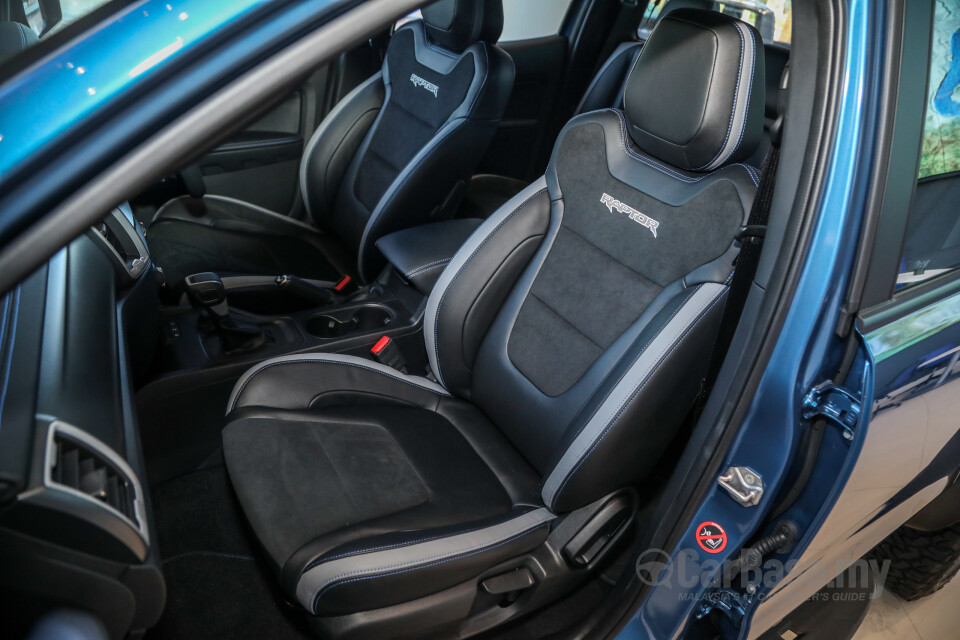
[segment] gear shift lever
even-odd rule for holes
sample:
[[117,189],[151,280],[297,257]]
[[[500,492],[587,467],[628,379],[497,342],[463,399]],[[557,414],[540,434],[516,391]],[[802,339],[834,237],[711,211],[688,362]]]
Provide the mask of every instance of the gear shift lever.
[[259,347],[266,341],[267,336],[263,330],[253,325],[237,323],[230,315],[224,286],[220,277],[214,273],[207,272],[192,275],[185,278],[184,282],[187,295],[193,305],[207,313],[222,341],[225,351],[247,350]]

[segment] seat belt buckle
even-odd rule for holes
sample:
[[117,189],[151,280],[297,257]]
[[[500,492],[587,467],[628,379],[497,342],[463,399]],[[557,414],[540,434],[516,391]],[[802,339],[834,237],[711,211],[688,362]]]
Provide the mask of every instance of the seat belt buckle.
[[333,288],[333,290],[339,293],[344,293],[351,283],[353,279],[349,276],[344,276]]
[[767,225],[747,225],[739,228],[734,237],[735,241],[741,244],[747,243],[752,244],[758,244],[762,243],[767,229]]
[[404,357],[396,343],[389,336],[383,336],[370,350],[375,360],[380,363],[406,374],[406,362]]

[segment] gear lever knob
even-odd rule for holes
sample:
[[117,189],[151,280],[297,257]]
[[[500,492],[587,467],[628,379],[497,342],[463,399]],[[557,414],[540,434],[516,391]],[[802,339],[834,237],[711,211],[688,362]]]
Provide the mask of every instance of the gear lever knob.
[[222,280],[216,273],[206,272],[187,276],[184,281],[187,296],[194,305],[208,310],[219,317],[227,314],[226,293]]

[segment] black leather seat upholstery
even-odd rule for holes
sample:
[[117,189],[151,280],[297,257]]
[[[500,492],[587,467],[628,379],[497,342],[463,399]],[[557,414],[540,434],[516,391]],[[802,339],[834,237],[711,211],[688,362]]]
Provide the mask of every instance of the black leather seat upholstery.
[[[601,66],[592,79],[574,113],[578,115],[601,109],[611,108],[622,109],[625,84],[630,71],[644,45],[643,41],[628,41],[620,44]],[[779,115],[785,87],[785,71],[790,53],[790,46],[779,43],[765,43],[764,48],[765,54],[766,100],[764,126],[764,134],[753,155],[744,162],[755,167],[760,167],[770,145],[769,131]],[[482,174],[474,177],[470,184],[467,196],[466,215],[482,218],[490,214],[524,187],[526,183],[509,177],[490,174]],[[715,3],[711,0],[671,0],[663,9],[663,17],[678,9],[692,8],[713,11]]]
[[155,261],[164,268],[169,282],[179,282],[185,276],[198,271],[267,275],[289,274],[331,281],[345,274],[372,280],[384,262],[373,243],[387,233],[452,215],[460,191],[476,167],[498,125],[513,85],[514,69],[511,57],[494,45],[503,27],[501,0],[442,0],[423,9],[423,18],[402,27],[391,37],[382,71],[344,98],[321,124],[306,146],[300,173],[301,196],[316,228],[249,204],[217,196],[175,199],[163,206],[150,226],[150,246]]
[[[283,586],[312,616],[312,623],[330,638],[365,628],[373,638],[378,625],[397,624],[413,635],[454,630],[468,635],[558,596],[584,576],[556,552],[578,529],[581,515],[599,500],[638,482],[653,469],[695,400],[718,327],[737,248],[733,237],[748,215],[759,177],[753,168],[736,162],[750,154],[762,134],[764,59],[761,38],[752,27],[722,14],[683,10],[662,20],[627,80],[625,110],[607,109],[575,117],[560,134],[546,174],[486,220],[452,259],[427,300],[424,343],[435,382],[355,357],[333,354],[298,355],[266,361],[246,373],[234,390],[222,439],[229,473],[246,516],[280,573]],[[535,584],[515,606],[503,607],[477,586],[486,576],[522,567],[533,572]]]

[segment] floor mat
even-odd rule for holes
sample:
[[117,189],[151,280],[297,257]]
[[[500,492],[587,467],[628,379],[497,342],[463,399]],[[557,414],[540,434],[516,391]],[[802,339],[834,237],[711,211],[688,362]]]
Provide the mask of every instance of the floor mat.
[[216,465],[158,484],[152,488],[151,495],[167,590],[166,607],[158,625],[147,634],[147,640],[240,639],[257,639],[298,640],[309,637],[304,615],[277,601],[281,595],[275,579],[256,557],[256,541],[246,522],[232,489],[224,465]]
[[188,552],[204,551],[251,556],[256,543],[232,489],[225,466],[217,465],[190,473],[154,486],[151,491],[159,547],[162,557],[166,561]]
[[158,625],[147,634],[147,640],[189,640],[202,638],[240,640],[261,640],[267,638],[279,640],[297,640],[309,638],[303,615],[298,611],[287,610],[277,603],[271,576],[265,574],[254,559],[247,556],[196,552],[182,554],[164,564],[164,572],[167,583],[167,600],[165,612]]

